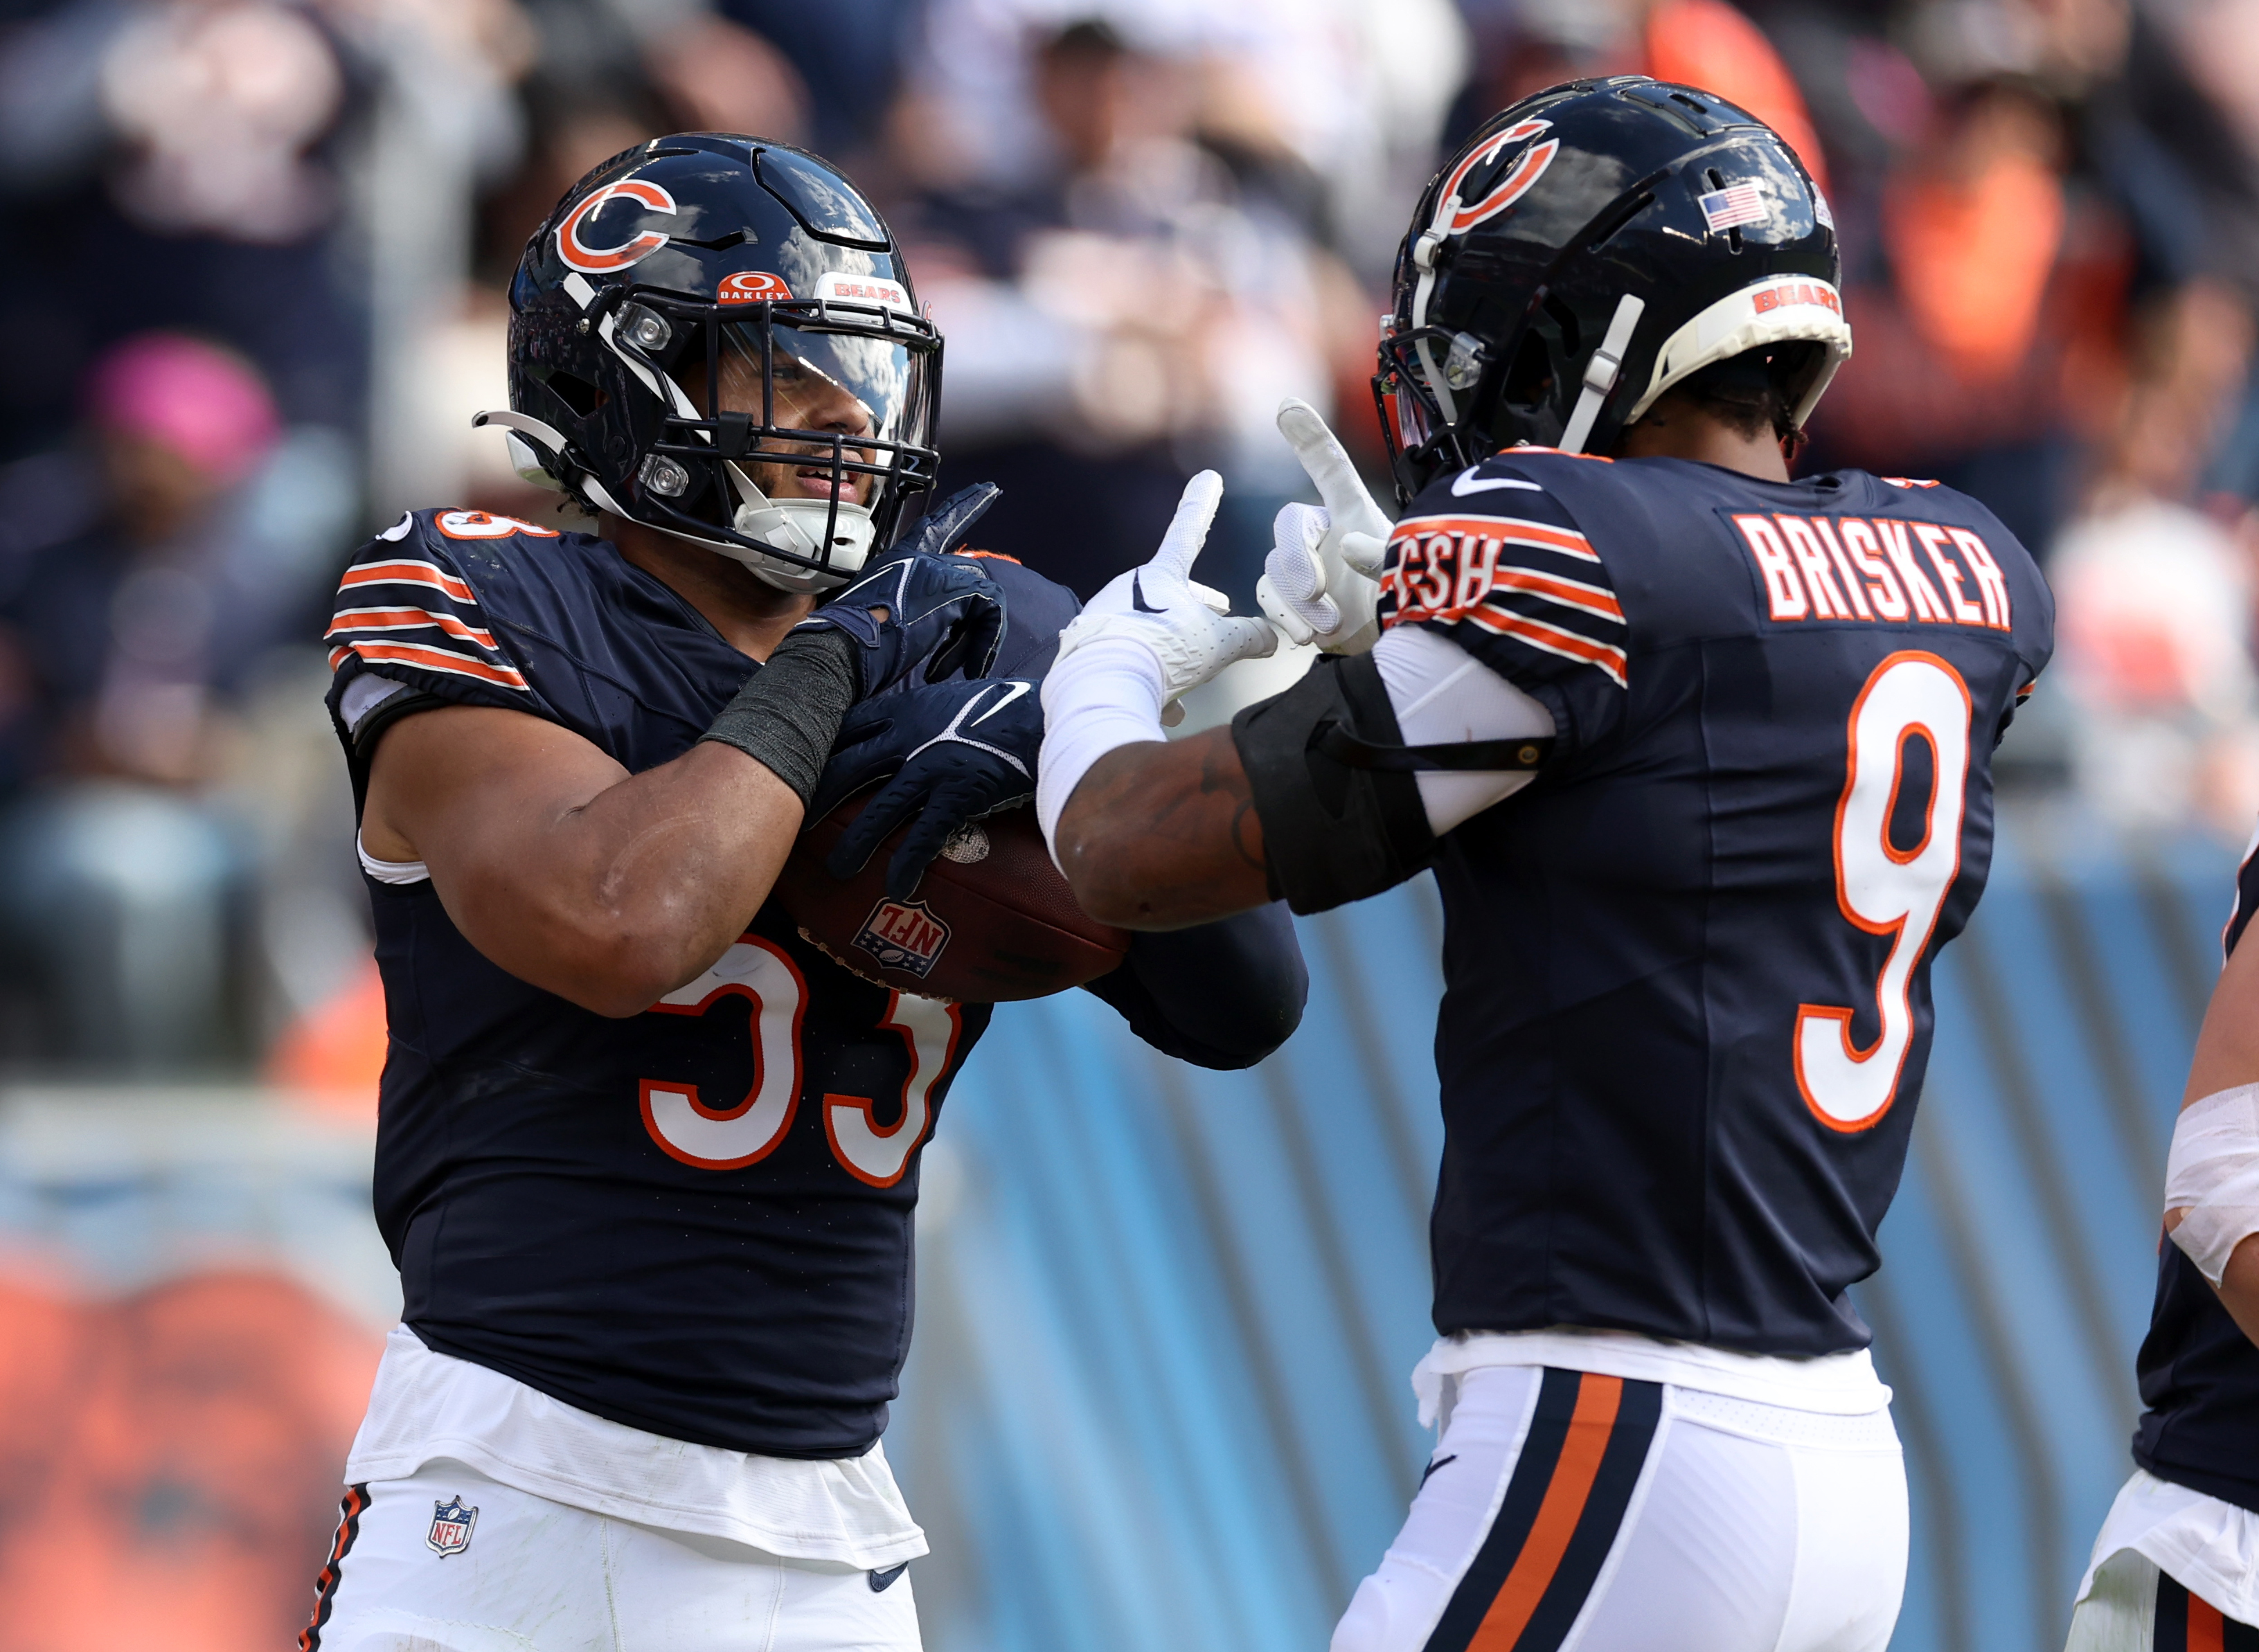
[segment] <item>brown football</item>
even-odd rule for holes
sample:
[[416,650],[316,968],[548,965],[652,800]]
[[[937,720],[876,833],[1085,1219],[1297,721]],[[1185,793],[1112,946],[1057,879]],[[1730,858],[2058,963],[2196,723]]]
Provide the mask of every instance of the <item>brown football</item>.
[[1088,918],[1050,858],[1031,808],[1023,806],[966,824],[929,866],[911,900],[895,902],[884,891],[887,865],[909,830],[908,822],[889,836],[855,878],[833,879],[823,862],[868,800],[867,794],[848,801],[805,832],[776,882],[775,894],[802,933],[843,964],[868,978],[907,993],[973,1002],[1032,1000],[1083,984],[1118,967],[1126,953],[1130,933]]

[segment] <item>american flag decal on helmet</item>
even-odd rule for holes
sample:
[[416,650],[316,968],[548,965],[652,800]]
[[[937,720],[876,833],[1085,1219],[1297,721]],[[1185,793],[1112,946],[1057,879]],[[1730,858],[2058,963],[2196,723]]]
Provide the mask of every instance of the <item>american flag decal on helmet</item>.
[[1698,200],[1710,229],[1714,232],[1760,221],[1771,215],[1761,188],[1754,182],[1745,182],[1700,196]]

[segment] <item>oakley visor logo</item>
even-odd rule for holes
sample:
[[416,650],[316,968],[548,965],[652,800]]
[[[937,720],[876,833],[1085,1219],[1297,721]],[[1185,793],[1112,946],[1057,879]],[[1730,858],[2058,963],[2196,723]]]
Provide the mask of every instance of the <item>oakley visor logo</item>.
[[785,281],[773,274],[759,271],[739,271],[723,277],[717,287],[716,302],[723,305],[769,302],[784,303],[792,301],[793,294]]
[[559,257],[571,269],[591,274],[609,274],[629,267],[665,246],[670,239],[666,233],[645,230],[616,246],[591,247],[581,239],[581,227],[609,202],[618,196],[637,201],[650,211],[674,214],[678,209],[672,194],[656,183],[628,178],[596,191],[577,205],[559,225],[556,235]]

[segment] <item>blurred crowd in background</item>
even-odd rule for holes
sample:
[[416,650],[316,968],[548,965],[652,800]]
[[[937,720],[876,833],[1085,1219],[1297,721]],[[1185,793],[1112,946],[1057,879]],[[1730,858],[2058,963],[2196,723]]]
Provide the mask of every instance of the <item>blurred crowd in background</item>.
[[17,251],[0,275],[0,1063],[98,1069],[252,1069],[317,1089],[362,1072],[381,1045],[345,782],[321,707],[324,620],[336,570],[356,540],[408,506],[464,504],[567,523],[469,416],[504,403],[505,281],[525,238],[576,177],[627,145],[673,128],[745,132],[809,146],[844,165],[890,216],[947,340],[944,484],[1002,483],[982,539],[1085,592],[1151,551],[1189,473],[1215,465],[1229,487],[1206,575],[1248,602],[1276,507],[1303,487],[1272,416],[1286,394],[1328,409],[1386,496],[1367,381],[1389,267],[1413,197],[1443,150],[1497,108],[1573,75],[1635,70],[1706,86],[1764,117],[1796,146],[1834,203],[1858,351],[1817,417],[1800,469],[1845,465],[1944,481],[1980,496],[2043,559],[2060,600],[2058,662],[2013,737],[2006,769],[2024,804],[2085,810],[2128,830],[2245,833],[2259,807],[2259,404],[2251,363],[2259,294],[2259,0],[8,0],[0,20],[0,199]]

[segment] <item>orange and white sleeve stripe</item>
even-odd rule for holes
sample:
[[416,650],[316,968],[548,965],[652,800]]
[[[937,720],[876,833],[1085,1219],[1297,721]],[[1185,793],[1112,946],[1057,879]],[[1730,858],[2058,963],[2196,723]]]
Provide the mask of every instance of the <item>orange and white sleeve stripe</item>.
[[[1628,683],[1627,623],[1622,608],[1590,542],[1561,512],[1561,520],[1545,521],[1533,516],[1455,513],[1407,516],[1393,533],[1380,606],[1384,628],[1411,622],[1470,626],[1552,659],[1594,667],[1621,687]],[[1557,509],[1552,501],[1522,495],[1515,502],[1521,509]]]
[[490,630],[481,624],[475,595],[467,580],[434,563],[403,557],[356,564],[341,579],[337,608],[324,637],[334,644],[329,658],[333,671],[353,655],[373,666],[392,664],[467,678],[522,693],[531,693],[525,679],[498,646]]

